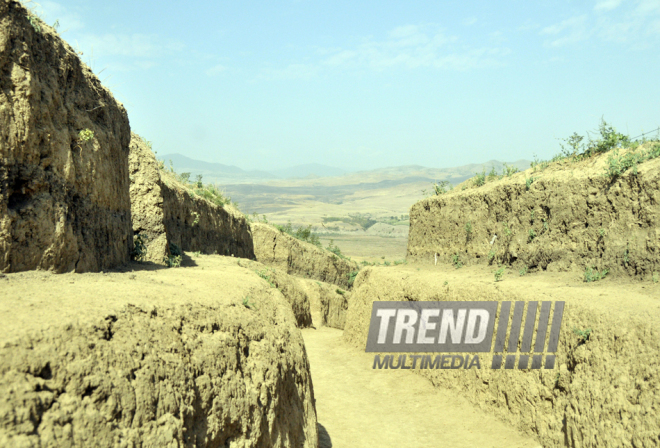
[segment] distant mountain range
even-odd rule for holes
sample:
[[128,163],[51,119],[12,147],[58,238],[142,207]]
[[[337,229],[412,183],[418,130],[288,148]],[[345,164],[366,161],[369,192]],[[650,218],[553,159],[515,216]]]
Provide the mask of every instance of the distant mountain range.
[[342,169],[314,163],[300,165],[283,169],[270,171],[250,170],[244,170],[239,167],[197,160],[178,154],[174,153],[156,157],[169,167],[170,160],[176,172],[190,172],[192,177],[202,174],[204,180],[217,183],[251,183],[279,179],[305,179],[340,176],[348,172]]
[[[287,183],[302,183],[307,185],[311,182],[317,185],[345,185],[371,183],[377,183],[383,181],[394,181],[398,183],[405,179],[409,182],[413,177],[418,181],[430,181],[447,180],[455,185],[473,176],[484,169],[488,172],[493,168],[501,174],[504,163],[494,160],[479,164],[471,164],[458,167],[442,168],[430,168],[417,165],[390,167],[367,171],[351,172],[338,168],[315,163],[300,165],[288,168],[270,171],[250,170],[244,170],[239,167],[197,160],[178,154],[174,153],[156,157],[168,166],[171,162],[177,173],[190,172],[193,179],[196,175],[202,175],[204,182],[210,182],[220,184],[235,184],[278,183],[286,180]],[[520,160],[507,165],[515,167],[522,171],[530,167],[530,160]]]

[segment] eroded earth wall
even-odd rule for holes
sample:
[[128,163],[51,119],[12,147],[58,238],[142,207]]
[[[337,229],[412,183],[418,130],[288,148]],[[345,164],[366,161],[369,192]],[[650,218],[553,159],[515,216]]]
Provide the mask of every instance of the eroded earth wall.
[[113,446],[178,447],[236,446],[255,447],[295,447],[314,448],[318,446],[317,423],[310,369],[301,334],[297,329],[289,304],[279,294],[253,291],[252,297],[260,306],[256,309],[237,304],[184,304],[176,307],[130,305],[93,323],[71,324],[59,329],[49,328],[4,344],[0,354],[0,446],[43,447],[109,447]]
[[317,247],[312,244],[301,241],[264,223],[252,223],[251,228],[254,241],[254,249],[257,261],[283,270],[287,273],[315,279],[348,288],[349,284],[349,274],[359,269],[357,263],[337,256]]
[[222,207],[207,201],[176,182],[172,175],[168,176],[160,169],[157,159],[145,140],[133,132],[130,147],[131,204],[133,219],[133,232],[147,237],[147,260],[157,263],[162,263],[165,256],[169,255],[169,244],[173,243],[185,251],[198,251],[202,253],[224,255],[254,259],[254,252],[252,238],[249,225],[242,214],[229,205]]
[[[555,369],[491,369],[492,353],[478,353],[481,359],[481,368],[449,370],[441,369],[422,369],[410,370],[428,377],[435,386],[451,389],[477,406],[489,408],[503,419],[527,434],[535,435],[544,447],[638,447],[657,446],[660,441],[660,421],[657,416],[660,405],[660,344],[657,311],[652,319],[647,312],[632,317],[627,313],[625,304],[615,307],[593,303],[599,296],[565,302]],[[474,281],[445,283],[443,275],[409,269],[396,271],[386,268],[366,267],[357,276],[348,309],[344,339],[359,349],[365,350],[373,301],[454,301],[458,300],[493,301],[555,301],[556,297],[535,294],[528,296],[508,291],[505,285]],[[575,329],[591,329],[589,339],[585,342],[575,333]]]
[[[625,275],[650,280],[654,272],[660,271],[660,158],[639,164],[637,175],[631,169],[615,179],[605,175],[611,153],[593,157],[577,163],[564,161],[535,172],[531,170],[465,190],[458,187],[447,193],[422,200],[412,206],[410,213],[410,228],[407,256],[414,260],[434,261],[434,253],[442,262],[455,262],[467,265],[478,263],[501,263],[521,269],[557,271],[572,271],[583,274],[589,268],[594,267],[601,272],[607,268],[609,275]],[[652,144],[648,144],[636,151],[648,150]],[[621,157],[631,150],[621,150]]]
[[26,10],[18,1],[0,0],[0,272],[12,272],[37,269],[51,269],[57,272],[74,271],[78,272],[97,271],[129,261],[132,247],[128,167],[129,123],[126,111],[70,47],[48,26],[34,18],[30,21]]

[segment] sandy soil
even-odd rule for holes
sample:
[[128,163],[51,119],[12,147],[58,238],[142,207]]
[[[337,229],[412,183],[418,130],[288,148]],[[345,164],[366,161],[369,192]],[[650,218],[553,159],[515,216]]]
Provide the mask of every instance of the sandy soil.
[[434,446],[465,447],[541,447],[538,441],[520,434],[497,419],[475,408],[455,392],[434,388],[427,379],[399,370],[372,370],[373,356],[345,345],[341,340],[342,331],[326,327],[302,330],[313,379],[319,427],[319,448],[402,447],[430,447]]

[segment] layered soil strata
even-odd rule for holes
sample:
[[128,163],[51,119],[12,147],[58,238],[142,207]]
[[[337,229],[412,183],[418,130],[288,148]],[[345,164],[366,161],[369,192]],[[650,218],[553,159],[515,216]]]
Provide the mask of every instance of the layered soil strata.
[[[471,179],[447,193],[425,199],[413,205],[410,212],[410,228],[407,255],[411,260],[433,260],[436,253],[439,260],[462,265],[499,263],[519,269],[542,270],[553,272],[570,271],[582,273],[594,268],[600,273],[607,269],[609,275],[621,275],[650,280],[655,272],[660,272],[660,157],[639,164],[637,175],[632,168],[615,178],[605,175],[612,152],[591,157],[576,163],[565,160],[538,171],[530,170],[474,187]],[[635,150],[640,154],[658,143],[648,143]],[[634,150],[620,150],[619,157],[624,157]]]
[[129,261],[132,247],[131,216],[128,169],[129,121],[125,110],[65,41],[50,27],[29,14],[18,1],[2,0],[0,4],[0,144],[0,272],[14,272],[37,269],[82,272],[99,271]]

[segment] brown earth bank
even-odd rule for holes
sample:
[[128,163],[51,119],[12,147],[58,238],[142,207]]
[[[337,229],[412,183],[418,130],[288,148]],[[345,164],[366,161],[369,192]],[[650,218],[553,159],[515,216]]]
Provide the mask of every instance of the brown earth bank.
[[129,261],[132,247],[128,167],[129,122],[126,111],[70,47],[51,27],[35,19],[32,25],[26,10],[18,1],[0,0],[0,155],[0,272],[13,272],[36,269],[52,269],[58,272],[74,271],[78,272],[97,271]]
[[254,243],[254,248],[257,261],[273,267],[279,268],[287,273],[315,279],[324,282],[331,283],[345,288],[349,288],[349,274],[359,269],[356,262],[339,257],[312,244],[301,241],[283,232],[268,224],[253,222],[251,227]]
[[134,234],[146,237],[146,260],[163,265],[163,260],[170,255],[170,244],[174,244],[185,251],[225,255],[254,259],[254,251],[252,237],[248,223],[244,216],[230,205],[219,206],[197,195],[191,190],[180,184],[172,174],[160,169],[156,157],[145,140],[132,132],[130,146],[131,211]]
[[[407,255],[410,259],[431,260],[437,252],[441,261],[450,262],[454,259],[463,264],[503,263],[509,266],[554,272],[570,271],[583,273],[594,266],[598,271],[608,270],[610,275],[624,275],[649,280],[655,272],[660,271],[660,158],[640,163],[637,175],[631,170],[614,179],[604,175],[612,152],[574,163],[564,160],[536,173],[532,169],[477,187],[469,180],[447,193],[422,200],[412,206],[410,213],[410,228]],[[649,143],[635,150],[639,153],[658,143]],[[632,153],[632,149],[621,149],[620,157]]]
[[318,440],[313,388],[305,347],[290,304],[281,293],[250,268],[241,267],[235,257],[200,256],[186,262],[188,267],[167,269],[151,264],[131,264],[121,272],[56,275],[41,271],[2,275],[0,282],[3,294],[0,308],[0,446],[40,447],[45,446],[236,446],[317,447]]
[[[366,267],[357,276],[346,316],[344,340],[353,346],[365,350],[373,301],[454,301],[459,300],[490,301],[566,301],[563,317],[555,368],[538,370],[525,369],[495,370],[490,368],[492,355],[481,353],[481,369],[439,370],[415,370],[440,388],[454,390],[478,407],[486,409],[525,433],[536,436],[544,447],[647,447],[660,445],[660,341],[658,333],[660,322],[660,284],[638,282],[624,278],[605,279],[595,283],[584,283],[579,275],[568,273],[543,273],[521,276],[505,273],[503,281],[495,282],[491,267],[477,265],[460,269],[441,263],[416,263],[392,267]],[[573,330],[592,330],[587,340],[582,340]]]

